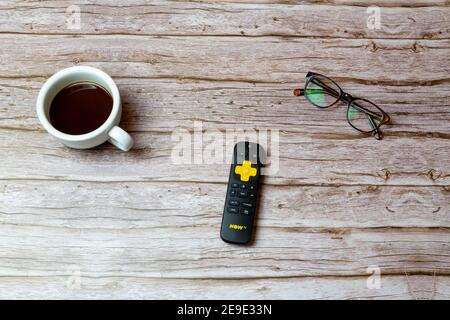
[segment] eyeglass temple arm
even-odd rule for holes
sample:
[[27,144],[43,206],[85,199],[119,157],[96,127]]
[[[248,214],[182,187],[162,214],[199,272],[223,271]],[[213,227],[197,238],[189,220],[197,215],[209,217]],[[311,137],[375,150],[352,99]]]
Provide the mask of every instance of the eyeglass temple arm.
[[372,117],[371,116],[367,116],[369,123],[373,129],[373,131],[372,136],[377,140],[381,140],[382,138],[381,131],[380,133],[379,129],[374,122]]
[[366,114],[371,116],[372,117],[379,119],[382,121],[384,120],[384,117],[380,117],[378,114],[374,113],[371,111],[359,105],[358,103],[354,102],[351,105],[351,106],[359,111],[360,111]]
[[313,77],[310,81],[315,84],[318,85],[327,91],[331,95],[337,98],[340,96],[340,93],[324,83],[318,79],[314,78]]
[[[337,98],[339,97],[339,93],[337,91],[323,83],[323,82],[317,79],[313,78],[310,81],[315,84],[321,87],[322,88],[331,95]],[[296,96],[301,96],[305,94],[305,90],[303,89],[295,89],[293,93]]]

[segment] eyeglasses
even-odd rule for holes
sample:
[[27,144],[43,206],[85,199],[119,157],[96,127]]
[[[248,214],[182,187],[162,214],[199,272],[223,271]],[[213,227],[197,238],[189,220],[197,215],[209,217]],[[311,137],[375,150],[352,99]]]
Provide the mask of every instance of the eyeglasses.
[[306,76],[306,81],[304,89],[294,89],[294,96],[300,96],[304,95],[312,104],[319,108],[327,108],[332,106],[341,101],[347,104],[347,119],[350,125],[355,129],[363,133],[371,133],[374,138],[378,140],[382,140],[382,134],[379,129],[382,124],[390,122],[390,116],[374,103],[366,99],[356,98],[342,90],[336,82],[329,78],[318,73],[308,72]]

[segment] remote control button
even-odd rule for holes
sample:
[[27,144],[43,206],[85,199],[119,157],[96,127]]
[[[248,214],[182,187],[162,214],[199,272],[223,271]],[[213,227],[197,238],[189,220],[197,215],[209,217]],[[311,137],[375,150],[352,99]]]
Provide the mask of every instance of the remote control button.
[[253,185],[250,185],[249,188],[249,190],[253,190],[252,191],[256,189],[257,188]]
[[242,189],[246,189],[247,186],[245,184],[241,184],[240,187]]
[[242,207],[251,208],[253,208],[253,204],[252,203],[244,202],[242,203]]
[[233,188],[230,192],[230,196],[235,197],[236,195],[236,190],[234,189]]
[[238,208],[230,207],[229,207],[227,211],[230,213],[238,213],[239,211],[239,209]]
[[246,182],[248,182],[250,177],[256,176],[257,174],[257,169],[252,167],[251,166],[251,162],[247,160],[244,160],[241,166],[239,165],[235,167],[235,174],[241,175],[240,176],[240,180]]
[[236,183],[232,183],[231,187],[233,188],[237,188],[240,186]]
[[229,205],[234,206],[239,206],[240,202],[236,200],[230,200],[229,203]]
[[255,199],[256,198],[256,194],[254,192],[250,192],[249,194],[249,198],[251,199]]
[[250,209],[248,209],[242,208],[240,212],[245,215],[250,215],[254,212]]
[[242,198],[246,198],[247,196],[247,192],[245,191],[239,191],[238,193],[238,197]]

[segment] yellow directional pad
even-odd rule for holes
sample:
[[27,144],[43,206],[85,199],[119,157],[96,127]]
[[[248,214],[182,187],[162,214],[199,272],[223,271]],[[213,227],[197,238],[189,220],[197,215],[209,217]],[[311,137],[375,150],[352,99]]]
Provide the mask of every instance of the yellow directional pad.
[[251,166],[251,162],[246,160],[244,160],[242,164],[235,167],[235,174],[241,175],[240,176],[240,180],[246,182],[248,182],[250,177],[256,176],[257,172],[257,169],[252,167]]

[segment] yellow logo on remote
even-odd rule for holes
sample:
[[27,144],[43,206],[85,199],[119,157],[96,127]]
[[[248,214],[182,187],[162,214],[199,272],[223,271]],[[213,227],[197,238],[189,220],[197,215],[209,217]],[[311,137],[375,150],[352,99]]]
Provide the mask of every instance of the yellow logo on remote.
[[239,230],[246,230],[247,228],[247,226],[234,224],[230,224],[229,227],[230,229]]
[[256,176],[257,172],[257,169],[252,167],[251,166],[251,162],[246,160],[244,160],[241,166],[236,166],[235,169],[235,174],[241,175],[240,176],[240,180],[246,182],[248,182],[250,177]]

